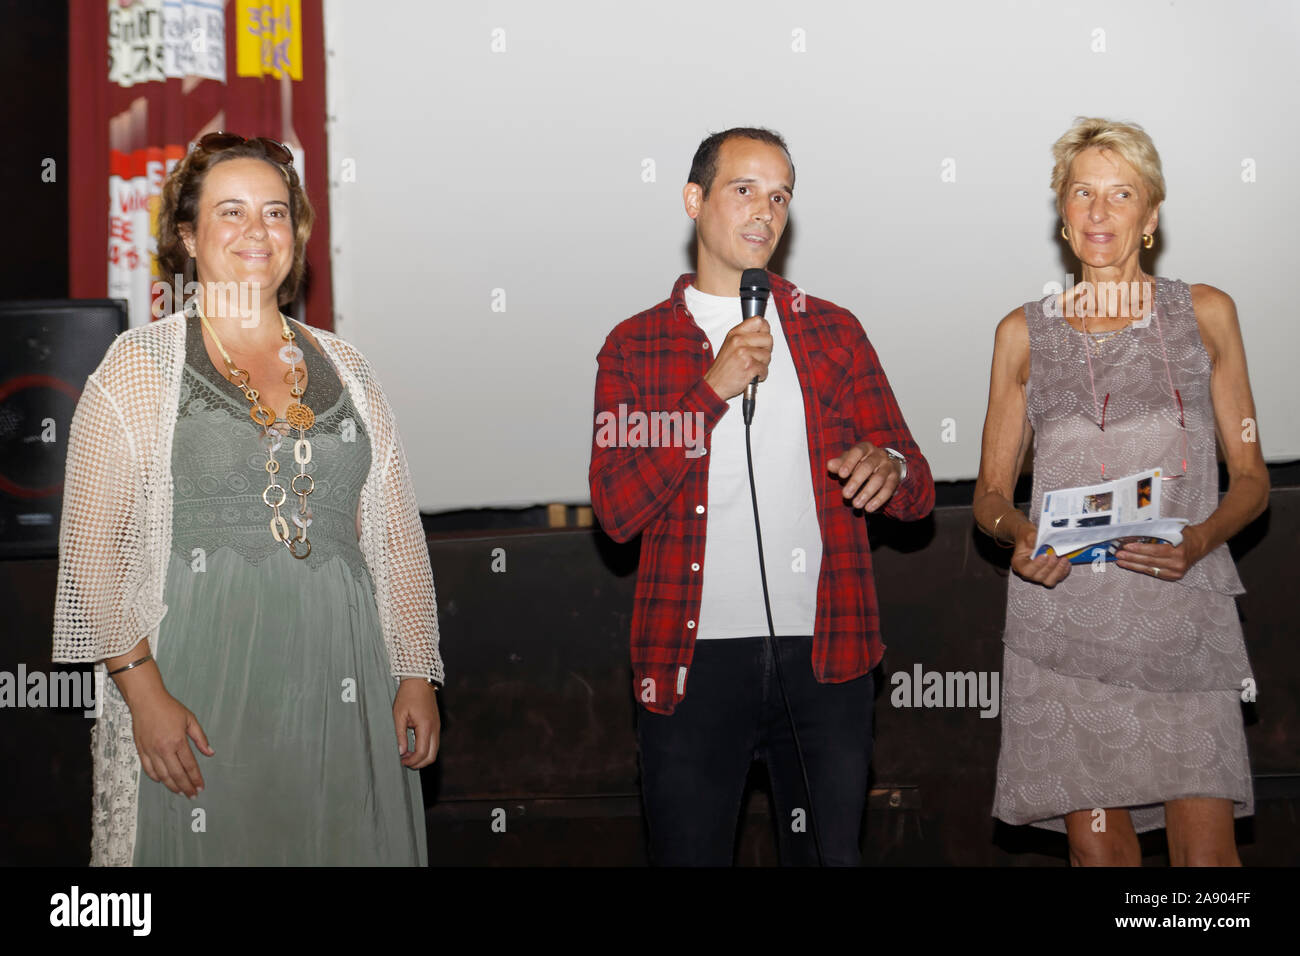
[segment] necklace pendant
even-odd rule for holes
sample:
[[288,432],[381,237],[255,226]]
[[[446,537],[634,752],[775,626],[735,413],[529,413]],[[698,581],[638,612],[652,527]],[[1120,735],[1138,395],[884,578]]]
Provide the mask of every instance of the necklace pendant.
[[285,420],[293,427],[304,431],[311,428],[314,423],[314,413],[309,406],[296,401],[286,408]]

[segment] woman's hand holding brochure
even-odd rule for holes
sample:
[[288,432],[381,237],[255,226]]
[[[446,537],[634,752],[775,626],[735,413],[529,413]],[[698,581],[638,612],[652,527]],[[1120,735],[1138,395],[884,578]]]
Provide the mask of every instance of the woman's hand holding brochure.
[[1122,568],[1172,580],[1180,579],[1200,554],[1187,561],[1188,550],[1181,547],[1188,530],[1188,520],[1179,518],[1159,518],[1161,474],[1158,468],[1100,484],[1052,491],[1045,495],[1037,532],[1035,556],[1050,554],[1064,558],[1073,564],[1115,561]]
[[1176,546],[1168,543],[1132,542],[1125,543],[1115,556],[1116,566],[1136,572],[1153,575],[1161,580],[1176,581],[1182,578],[1190,567],[1207,553],[1200,526],[1186,525],[1182,530],[1181,541]]

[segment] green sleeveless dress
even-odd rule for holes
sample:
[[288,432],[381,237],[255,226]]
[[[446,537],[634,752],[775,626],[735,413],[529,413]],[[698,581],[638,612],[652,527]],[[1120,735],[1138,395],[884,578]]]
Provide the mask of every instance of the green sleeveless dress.
[[[362,420],[328,359],[298,335],[309,375],[304,401],[317,415],[308,435],[312,443],[311,553],[296,560],[270,532],[271,510],[260,497],[267,482],[262,428],[250,419],[248,399],[214,368],[204,349],[200,320],[188,316],[186,358],[172,453],[174,489],[173,551],[168,564],[157,658],[167,691],[195,714],[216,754],[207,758],[191,744],[206,785],[193,801],[140,774],[134,865],[427,865],[427,847],[419,773],[401,766],[391,709],[399,681],[392,676],[369,573],[357,541],[356,518],[360,492],[370,468],[372,448]],[[276,453],[281,486],[297,471],[289,438]],[[298,497],[290,493],[281,511],[287,518],[298,510]]]

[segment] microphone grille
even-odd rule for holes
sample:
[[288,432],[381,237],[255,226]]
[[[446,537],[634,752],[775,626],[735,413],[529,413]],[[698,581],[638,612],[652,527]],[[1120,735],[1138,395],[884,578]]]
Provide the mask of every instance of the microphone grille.
[[743,272],[740,286],[742,293],[746,291],[757,291],[763,293],[769,293],[771,288],[770,281],[767,273],[764,269],[752,268]]

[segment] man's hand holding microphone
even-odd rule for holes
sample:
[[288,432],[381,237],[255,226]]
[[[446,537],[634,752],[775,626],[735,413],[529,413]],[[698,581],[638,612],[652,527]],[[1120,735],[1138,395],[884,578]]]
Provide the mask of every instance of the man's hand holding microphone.
[[756,376],[761,382],[766,379],[772,356],[773,338],[769,324],[761,315],[744,320],[729,330],[715,359],[704,378],[721,400],[726,401],[741,394]]

